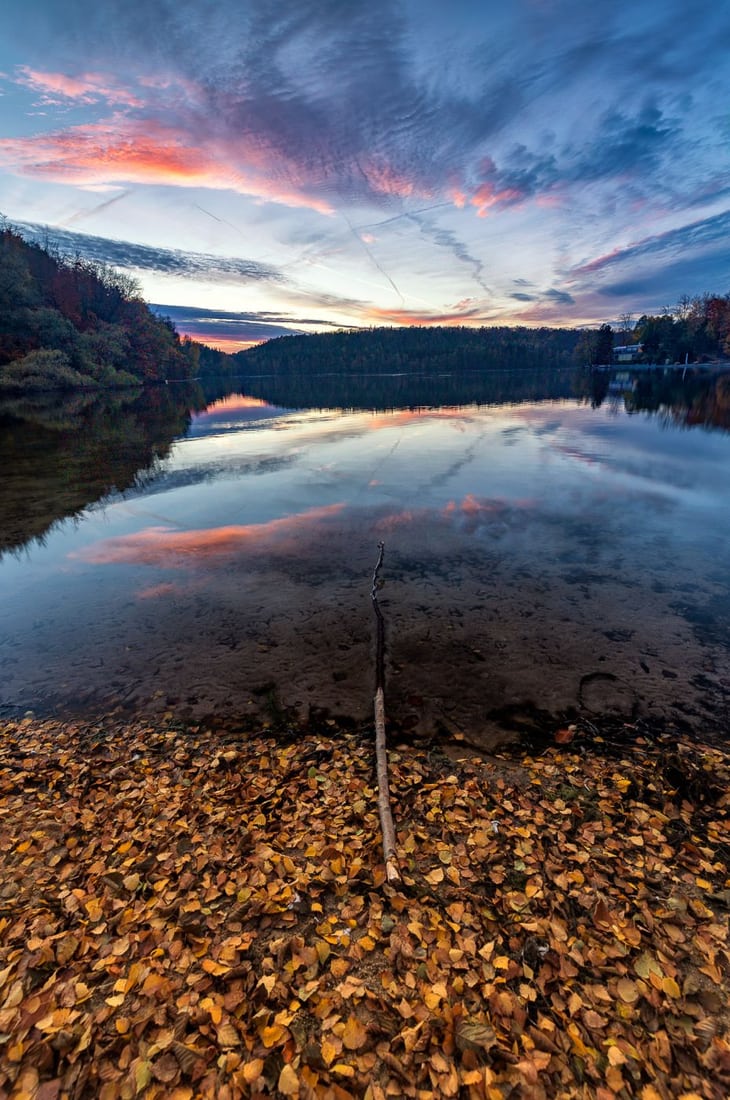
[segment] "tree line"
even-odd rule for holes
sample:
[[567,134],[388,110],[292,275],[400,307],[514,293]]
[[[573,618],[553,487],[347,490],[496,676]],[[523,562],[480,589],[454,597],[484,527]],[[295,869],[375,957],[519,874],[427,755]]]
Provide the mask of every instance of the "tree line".
[[544,369],[611,364],[617,344],[641,344],[639,359],[650,363],[701,362],[730,356],[730,294],[683,297],[674,309],[634,320],[626,314],[617,328],[605,323],[597,329],[508,327],[416,327],[353,329],[312,335],[282,337],[231,356],[179,335],[171,321],[153,313],[142,298],[139,284],[128,275],[80,257],[68,258],[26,240],[8,225],[0,225],[0,391],[15,392],[54,388],[105,388],[176,379],[261,374],[294,376],[420,373],[427,374],[493,370]]
[[278,338],[232,356],[240,373],[313,375],[331,373],[380,374],[449,372],[539,368],[558,368],[572,365],[579,335],[575,330],[546,328],[506,327],[475,328],[434,326],[430,327],[373,328]]
[[180,338],[171,322],[154,315],[142,298],[138,283],[132,278],[109,267],[77,257],[70,260],[26,240],[7,225],[0,230],[0,388],[5,391],[47,388],[105,387],[157,382],[171,378],[190,378],[199,367],[199,351],[194,342]]
[[617,329],[606,323],[597,330],[583,332],[576,347],[575,359],[579,364],[593,366],[611,364],[614,360],[614,347],[622,345],[641,345],[636,361],[661,365],[676,363],[699,363],[730,358],[730,294],[722,296],[706,293],[692,298],[684,294],[673,309],[667,308],[657,315],[642,315],[636,321],[629,313],[623,316]]

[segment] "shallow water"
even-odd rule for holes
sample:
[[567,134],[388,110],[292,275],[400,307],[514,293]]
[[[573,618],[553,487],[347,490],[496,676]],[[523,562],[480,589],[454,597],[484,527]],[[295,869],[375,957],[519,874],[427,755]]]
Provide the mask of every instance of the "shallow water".
[[[386,544],[380,601],[388,629],[387,712],[403,726],[425,732],[441,727],[475,738],[495,728],[513,711],[657,716],[695,728],[726,729],[730,634],[730,573],[728,569],[730,434],[678,427],[667,414],[628,413],[620,395],[595,408],[571,394],[571,380],[552,378],[520,401],[508,386],[505,404],[490,389],[488,402],[419,407],[427,393],[413,380],[394,383],[400,407],[358,410],[327,406],[326,391],[317,393],[316,407],[294,408],[299,391],[277,380],[250,380],[242,393],[209,404],[188,417],[186,402],[158,394],[96,423],[105,427],[95,451],[78,419],[60,430],[41,420],[4,420],[14,433],[0,504],[12,551],[0,558],[0,713],[169,709],[187,719],[291,708],[305,717],[313,707],[361,720],[371,712],[375,627],[369,592],[380,539]],[[32,518],[28,534],[39,536],[47,511],[51,528],[20,549],[24,515]],[[128,460],[131,415],[141,471],[136,476]],[[154,431],[144,419],[145,403],[157,406]],[[44,446],[49,451],[47,480],[39,467]],[[475,392],[473,378],[463,384],[466,399]],[[443,396],[453,401],[456,385],[451,379]]]

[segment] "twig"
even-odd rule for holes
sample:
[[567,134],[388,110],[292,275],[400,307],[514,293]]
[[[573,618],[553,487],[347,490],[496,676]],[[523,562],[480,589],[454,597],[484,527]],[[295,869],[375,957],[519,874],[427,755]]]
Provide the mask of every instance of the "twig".
[[389,792],[387,754],[385,729],[384,678],[385,623],[378,602],[377,591],[379,574],[384,558],[384,544],[381,540],[378,544],[379,555],[373,575],[371,598],[377,622],[376,653],[376,690],[374,700],[376,743],[376,765],[378,784],[378,807],[381,827],[387,882],[392,883],[400,882],[401,878],[397,858],[394,827]]

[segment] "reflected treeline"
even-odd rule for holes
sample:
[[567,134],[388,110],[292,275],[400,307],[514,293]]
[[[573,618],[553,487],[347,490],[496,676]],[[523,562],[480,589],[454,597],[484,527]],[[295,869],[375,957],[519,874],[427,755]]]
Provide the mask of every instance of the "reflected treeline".
[[629,414],[640,412],[653,413],[671,425],[684,428],[697,427],[730,432],[730,374],[717,374],[698,368],[661,369],[656,370],[599,372],[584,373],[583,378],[583,394],[596,408],[608,399],[618,400]]
[[531,401],[566,399],[577,395],[580,380],[575,370],[526,369],[506,371],[466,372],[447,374],[349,375],[273,376],[239,379],[246,393],[283,408],[299,409],[303,408],[386,411],[402,409],[449,407],[465,405],[503,405]]
[[231,394],[242,392],[280,407],[380,411],[477,405],[499,405],[577,398],[597,406],[610,397],[621,401],[628,412],[650,411],[679,426],[702,426],[730,431],[730,375],[716,376],[681,371],[637,373],[629,379],[626,390],[618,396],[610,374],[545,369],[431,374],[238,378],[218,382],[169,384],[134,391],[51,393],[0,401],[0,554],[21,548],[32,540],[40,540],[57,521],[76,516],[95,502],[138,485],[167,456],[174,441],[187,433],[192,414]]
[[134,485],[137,479],[167,455],[174,440],[187,431],[192,412],[206,407],[207,399],[200,387],[193,384],[116,391],[104,394],[81,392],[69,394],[49,393],[0,401],[0,467],[5,472],[0,484],[0,553],[20,548],[34,539],[41,540],[56,521],[77,515],[89,505],[116,491],[122,492]]

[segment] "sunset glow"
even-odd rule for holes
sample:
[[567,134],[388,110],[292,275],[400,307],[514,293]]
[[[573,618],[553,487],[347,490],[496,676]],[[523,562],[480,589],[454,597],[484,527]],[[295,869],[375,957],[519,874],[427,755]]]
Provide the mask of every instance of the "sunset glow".
[[[628,12],[606,0],[590,5],[466,1],[448,8],[430,1],[374,0],[374,6],[222,1],[214,10],[193,2],[107,5],[75,0],[59,19],[51,0],[39,0],[30,19],[20,0],[11,0],[0,43],[0,180],[3,214],[33,239],[47,240],[66,254],[94,257],[135,275],[149,301],[163,305],[182,332],[229,352],[287,333],[373,325],[594,325],[671,306],[682,294],[725,293],[730,275],[730,149],[722,107],[727,94],[729,14],[724,6],[699,0],[688,20],[685,3],[639,0]],[[231,331],[231,316],[241,316],[249,328]],[[210,323],[202,326],[185,312],[195,310]]]
[[226,558],[246,552],[254,552],[259,548],[265,554],[272,552],[272,547],[281,550],[287,546],[294,547],[298,533],[340,514],[344,504],[335,504],[311,509],[303,513],[256,524],[234,525],[191,531],[182,531],[160,526],[149,527],[141,531],[104,540],[68,556],[72,559],[96,565],[124,563],[178,569],[194,568],[197,563]]

